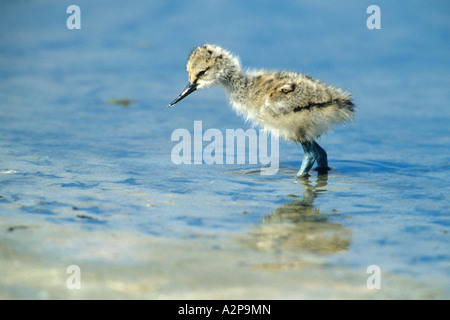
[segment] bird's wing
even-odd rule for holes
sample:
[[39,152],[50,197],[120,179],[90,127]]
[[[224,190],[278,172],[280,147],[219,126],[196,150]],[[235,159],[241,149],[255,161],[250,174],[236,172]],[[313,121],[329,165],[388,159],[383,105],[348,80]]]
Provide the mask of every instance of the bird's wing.
[[304,79],[298,79],[286,78],[284,79],[278,79],[277,83],[273,85],[267,93],[267,96],[264,107],[264,112],[274,116],[288,115],[289,114],[311,109],[311,108],[327,104],[328,99],[327,95],[308,78]]

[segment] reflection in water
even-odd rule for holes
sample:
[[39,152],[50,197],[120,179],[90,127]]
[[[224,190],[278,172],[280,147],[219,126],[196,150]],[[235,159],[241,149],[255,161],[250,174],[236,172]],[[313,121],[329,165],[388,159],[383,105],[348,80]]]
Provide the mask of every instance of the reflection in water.
[[[305,179],[299,180],[302,186],[302,199],[289,202],[283,204],[269,215],[262,219],[262,224],[255,227],[245,238],[244,242],[246,246],[266,251],[271,250],[281,254],[286,254],[291,256],[286,262],[279,261],[275,264],[264,265],[266,267],[275,268],[283,268],[304,265],[307,252],[320,256],[344,251],[349,248],[351,241],[351,231],[338,223],[330,221],[330,218],[338,215],[337,211],[325,214],[321,213],[319,207],[313,205],[314,200],[326,192],[327,180],[327,175],[319,175],[315,184]],[[292,261],[292,253],[296,253],[296,258]]]

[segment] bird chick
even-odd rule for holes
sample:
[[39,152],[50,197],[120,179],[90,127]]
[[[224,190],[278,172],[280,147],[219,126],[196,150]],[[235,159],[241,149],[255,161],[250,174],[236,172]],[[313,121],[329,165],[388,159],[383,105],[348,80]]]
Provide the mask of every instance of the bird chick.
[[297,174],[298,177],[305,177],[316,161],[319,173],[325,173],[329,170],[326,152],[315,140],[334,126],[353,119],[355,107],[349,94],[306,75],[294,72],[280,71],[267,71],[243,72],[238,57],[216,45],[206,44],[195,48],[190,55],[187,64],[187,70],[189,77],[189,84],[175,100],[167,106],[171,107],[196,90],[216,85],[222,86],[227,92],[233,109],[255,125],[259,125],[266,130],[286,140],[292,140],[301,144],[304,152],[304,156],[301,167]]

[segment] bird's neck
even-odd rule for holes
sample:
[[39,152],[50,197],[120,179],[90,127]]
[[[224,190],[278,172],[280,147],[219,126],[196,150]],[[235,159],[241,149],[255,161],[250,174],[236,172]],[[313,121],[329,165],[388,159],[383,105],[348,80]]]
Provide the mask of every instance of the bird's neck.
[[246,119],[251,121],[257,124],[258,115],[259,111],[258,106],[254,104],[251,100],[250,88],[252,81],[250,77],[241,70],[240,65],[239,67],[229,71],[220,81],[220,83],[226,90],[232,106],[235,111],[239,114],[243,115]]
[[245,101],[248,96],[247,92],[249,80],[246,74],[244,73],[239,65],[234,65],[225,69],[220,79],[220,83],[228,93],[231,102],[241,104],[245,104]]

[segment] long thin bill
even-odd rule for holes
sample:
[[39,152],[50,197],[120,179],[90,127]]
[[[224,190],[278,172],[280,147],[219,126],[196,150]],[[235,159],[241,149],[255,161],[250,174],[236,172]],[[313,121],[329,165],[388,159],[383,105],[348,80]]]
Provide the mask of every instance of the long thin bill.
[[170,107],[177,103],[186,97],[197,89],[197,85],[195,84],[188,84],[186,87],[178,97],[172,102],[167,106]]

